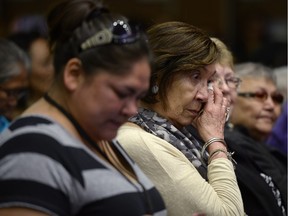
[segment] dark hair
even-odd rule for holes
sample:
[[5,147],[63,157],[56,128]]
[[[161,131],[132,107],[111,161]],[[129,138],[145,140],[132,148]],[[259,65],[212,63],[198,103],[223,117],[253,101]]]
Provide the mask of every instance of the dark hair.
[[[134,41],[120,44],[112,42],[100,45],[93,44],[94,37],[103,31],[107,31],[111,34],[114,23],[120,20],[128,24],[129,23],[126,17],[111,13],[104,7],[101,2],[92,0],[67,0],[54,7],[48,15],[47,21],[49,30],[49,37],[50,47],[54,55],[54,64],[56,75],[57,77],[69,59],[76,57],[80,59],[85,72],[89,74],[95,71],[96,68],[105,69],[113,73],[118,73],[131,66],[131,62],[136,61],[143,57],[147,56],[150,60],[150,51],[144,33],[136,29],[137,33],[137,37]],[[83,48],[83,44],[88,44],[88,47]],[[105,35],[101,35],[101,37],[106,37]]]
[[157,84],[159,88],[158,92],[159,100],[163,101],[165,107],[167,99],[167,91],[173,81],[174,76],[180,73],[186,72],[201,68],[215,62],[218,58],[219,52],[216,46],[209,36],[200,29],[192,25],[181,22],[166,22],[161,24],[157,24],[148,29],[148,39],[154,56],[152,72],[150,80],[150,86],[149,91],[143,101],[149,104],[157,103],[156,94],[152,92],[152,87]]
[[29,51],[33,42],[39,39],[42,39],[47,40],[48,38],[47,36],[36,31],[32,31],[30,32],[18,32],[10,34],[7,38],[12,41],[16,44],[22,49],[26,52],[29,53]]

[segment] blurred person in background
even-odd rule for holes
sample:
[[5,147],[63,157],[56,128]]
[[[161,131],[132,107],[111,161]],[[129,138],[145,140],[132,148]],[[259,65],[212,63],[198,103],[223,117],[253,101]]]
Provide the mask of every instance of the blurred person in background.
[[26,97],[28,88],[28,76],[30,69],[30,62],[28,57],[24,51],[11,41],[1,38],[0,39],[0,98],[0,113],[1,117],[0,124],[0,132],[4,130],[8,125],[10,121],[14,119],[17,105],[20,100]]
[[[262,176],[266,171],[267,166],[259,166],[246,148],[240,143],[247,143],[254,146],[254,140],[241,139],[237,136],[232,132],[232,126],[228,118],[225,129],[225,138],[229,151],[234,152],[233,157],[236,161],[235,170],[237,180],[243,200],[245,213],[249,215],[258,216],[283,216],[285,210],[282,211],[282,205],[285,206],[285,192],[282,187],[281,193],[283,197],[279,199],[279,196],[276,196],[270,186]],[[231,112],[236,101],[237,97],[237,92],[241,84],[241,80],[235,72],[234,69],[234,64],[233,55],[225,44],[220,40],[216,38],[212,38],[220,51],[220,57],[216,66],[217,78],[215,82],[222,91],[223,95],[231,101],[230,112]],[[267,157],[258,157],[258,163],[263,164],[268,164],[271,170],[274,170],[276,177],[278,180],[280,175],[285,175],[284,170],[279,169],[278,162],[275,162],[270,153]],[[196,130],[192,126],[186,127],[194,136],[199,137]],[[279,207],[278,202],[283,204]],[[229,134],[233,133],[233,135]],[[259,154],[261,154],[260,150]]]
[[272,146],[278,149],[279,151],[287,156],[287,144],[288,140],[287,133],[287,101],[285,101],[284,105],[283,105],[281,113],[273,127],[273,128],[266,142],[267,145]]
[[237,74],[242,80],[236,101],[237,104],[232,111],[230,119],[235,128],[253,139],[262,142],[268,137],[274,124],[281,112],[282,104],[285,98],[277,88],[276,79],[272,72],[272,69],[258,63],[247,62],[249,63],[245,63],[237,64],[235,68]]
[[288,71],[287,70],[287,66],[284,66],[273,69],[273,73],[275,74],[277,83],[277,87],[280,92],[284,95],[284,100],[285,102],[282,107],[281,113],[274,126],[271,133],[267,139],[266,144],[274,147],[284,154],[287,155],[287,141],[288,143],[287,136],[287,85],[287,75]]
[[237,88],[238,90],[240,83],[241,85],[241,79],[235,75],[234,70],[234,60],[233,56],[231,52],[225,44],[220,39],[213,37],[212,36],[212,40],[216,45],[220,51],[220,56],[218,61],[216,64],[216,75],[217,79],[216,80],[218,85],[221,89],[224,97],[226,97],[230,102],[229,112],[226,123],[230,121],[229,120],[230,113],[233,108],[237,94]]
[[37,32],[31,32],[27,33],[16,33],[7,37],[14,42],[24,50],[25,50],[30,58],[31,62],[31,72],[28,77],[29,81],[29,94],[27,100],[27,106],[29,106],[44,95],[52,84],[54,77],[54,71],[52,61],[52,57],[49,50],[47,37],[42,35]]
[[54,82],[46,94],[32,105],[5,130],[0,136],[0,215],[11,216],[17,215],[42,216],[46,215],[77,216],[100,215],[167,216],[165,205],[158,191],[147,177],[123,149],[115,138],[119,127],[131,116],[137,112],[137,101],[146,94],[149,84],[149,80],[151,73],[151,54],[146,36],[142,30],[130,23],[126,17],[111,12],[98,1],[90,0],[67,0],[58,4],[49,12],[47,20],[49,24],[50,46],[53,53],[53,60],[56,74]]
[[[248,200],[246,206],[249,208],[248,215],[286,215],[287,209],[287,156],[282,154],[276,149],[264,144],[270,134],[275,123],[281,112],[282,105],[284,98],[277,88],[276,80],[272,72],[272,69],[259,63],[247,62],[235,65],[235,73],[240,77],[242,81],[239,87],[235,103],[230,115],[230,126],[228,130],[225,130],[225,138],[228,143],[234,143],[236,147],[242,147],[238,151],[245,150],[246,158],[254,162],[259,173],[256,177],[252,172],[242,176],[248,181],[252,181],[250,189],[255,189],[259,188],[257,196],[259,200],[255,203],[255,198],[247,192],[246,196]],[[237,150],[235,150],[235,161],[237,158]],[[267,195],[262,196],[265,190]],[[248,163],[248,161],[243,160],[243,162]],[[265,181],[264,185],[261,180]],[[272,190],[273,196],[270,195]]]

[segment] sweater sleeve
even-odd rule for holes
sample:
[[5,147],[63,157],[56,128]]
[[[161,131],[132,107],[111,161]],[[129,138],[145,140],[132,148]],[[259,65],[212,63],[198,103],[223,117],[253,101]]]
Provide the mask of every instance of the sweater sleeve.
[[194,213],[201,212],[207,215],[222,216],[244,215],[243,205],[240,191],[237,182],[232,163],[228,159],[220,158],[212,161],[208,168],[208,173],[209,183],[201,177],[197,170],[181,152],[169,143],[151,134],[146,132],[137,126],[129,123],[120,128],[117,138],[120,143],[132,158],[141,168],[152,181],[160,192],[163,198],[167,208],[169,216],[190,216]]

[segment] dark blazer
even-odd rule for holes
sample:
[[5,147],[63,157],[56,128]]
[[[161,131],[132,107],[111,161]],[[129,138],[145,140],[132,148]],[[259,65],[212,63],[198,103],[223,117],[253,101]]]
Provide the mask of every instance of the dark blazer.
[[[233,159],[237,161],[235,172],[243,200],[245,212],[249,216],[283,216],[282,212],[278,205],[272,190],[260,175],[262,173],[272,177],[274,183],[279,190],[281,195],[281,200],[286,210],[287,208],[287,167],[271,154],[264,144],[255,141],[237,129],[231,130],[227,128],[225,130],[225,140],[228,146],[228,151],[234,152]],[[197,132],[194,128],[189,126],[187,129],[196,137],[201,139]]]

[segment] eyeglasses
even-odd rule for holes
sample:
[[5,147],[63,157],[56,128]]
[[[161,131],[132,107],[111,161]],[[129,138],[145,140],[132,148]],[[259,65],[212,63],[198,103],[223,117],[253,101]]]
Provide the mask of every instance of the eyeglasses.
[[270,96],[275,104],[282,104],[283,100],[284,102],[284,97],[281,93],[277,92],[275,92],[271,94],[269,94],[265,91],[260,91],[262,92],[244,92],[238,93],[238,97],[239,96],[247,98],[254,98],[258,100],[258,101],[265,102],[263,101],[267,100],[268,96]]
[[[224,81],[229,88],[233,89],[237,89],[239,86],[242,80],[240,78],[236,77],[231,77],[224,80]],[[217,81],[218,86],[222,86],[223,84],[223,80],[219,78]]]
[[95,47],[103,45],[112,44],[125,44],[132,43],[139,39],[141,34],[138,26],[130,24],[127,22],[122,20],[118,20],[113,22],[112,27],[109,29],[104,29],[98,32],[83,42],[80,46],[82,51]]
[[9,89],[1,88],[0,86],[0,91],[5,93],[7,97],[7,99],[12,99],[19,100],[27,95],[28,91],[26,88],[13,89]]

